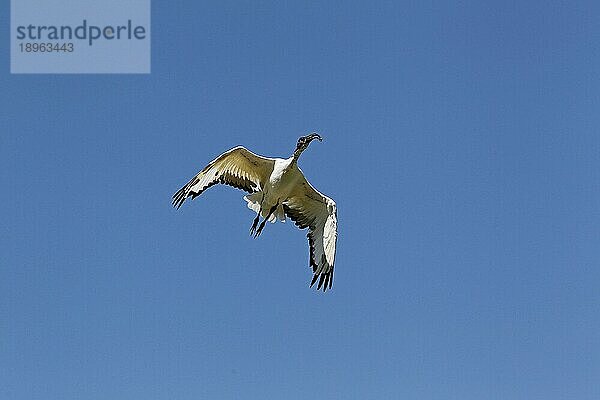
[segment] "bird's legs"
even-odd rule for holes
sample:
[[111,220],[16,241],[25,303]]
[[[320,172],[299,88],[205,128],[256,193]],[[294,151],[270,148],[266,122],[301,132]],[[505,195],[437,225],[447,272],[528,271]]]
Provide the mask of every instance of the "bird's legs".
[[261,233],[267,221],[275,211],[277,208],[279,204],[279,202],[272,207],[267,215],[259,226],[254,235],[255,238],[257,238]]
[[[260,214],[260,210],[257,214],[257,215],[253,221],[253,223],[250,230],[250,234],[252,237],[256,231],[257,226],[259,221]],[[264,192],[263,192],[261,200],[261,207],[265,196]]]
[[250,234],[251,236],[255,233],[259,220],[260,212],[259,212],[253,221],[253,223],[250,230]]

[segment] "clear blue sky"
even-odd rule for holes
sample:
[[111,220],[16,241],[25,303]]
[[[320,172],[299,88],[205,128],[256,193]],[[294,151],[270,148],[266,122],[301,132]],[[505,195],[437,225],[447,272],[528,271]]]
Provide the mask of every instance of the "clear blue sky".
[[[354,2],[153,2],[151,75],[9,75],[8,5],[1,7],[0,142],[1,223],[0,228],[0,398],[7,399],[382,399],[600,399],[600,8],[597,2]],[[310,181],[338,203],[339,231],[335,286],[325,294],[310,289],[306,235],[289,224],[269,225],[258,241],[247,235],[253,216],[242,200],[242,191],[217,186],[176,212],[170,207],[171,194],[215,156],[239,143],[263,155],[289,156],[299,135],[318,130],[325,142],[313,143],[300,162]]]

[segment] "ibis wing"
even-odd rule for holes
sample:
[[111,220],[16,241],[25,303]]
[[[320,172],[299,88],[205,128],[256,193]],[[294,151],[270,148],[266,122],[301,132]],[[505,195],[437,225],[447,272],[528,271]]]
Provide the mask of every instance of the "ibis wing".
[[244,190],[249,193],[260,191],[268,180],[274,166],[274,159],[257,155],[241,146],[238,146],[222,154],[210,163],[184,186],[173,195],[172,203],[174,207],[179,208],[188,197],[194,198],[211,186],[221,183],[240,189]]
[[284,202],[283,206],[286,214],[300,229],[309,228],[308,236],[310,251],[310,266],[313,272],[311,287],[319,280],[317,290],[322,287],[324,291],[332,287],[335,256],[337,236],[337,214],[336,205],[333,200],[317,191],[305,178],[297,187],[293,194]]

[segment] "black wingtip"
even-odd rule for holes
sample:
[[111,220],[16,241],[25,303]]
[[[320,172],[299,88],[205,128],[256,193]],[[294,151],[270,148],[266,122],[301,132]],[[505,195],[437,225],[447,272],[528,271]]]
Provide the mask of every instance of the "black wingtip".
[[320,290],[324,282],[324,281],[326,274],[322,273],[320,276],[319,282],[317,288],[317,290]]
[[172,198],[172,204],[174,208],[179,209],[185,200],[186,196],[185,195],[185,187],[175,193]]
[[325,293],[329,286],[329,283],[331,275],[332,274],[328,273],[325,278],[323,289],[323,293],[324,291]]
[[310,285],[310,287],[311,289],[318,278],[320,276],[317,274],[315,274],[312,279]]
[[310,283],[310,288],[312,288],[319,279],[316,290],[321,290],[324,292],[332,288],[333,280],[333,273],[334,271],[332,267],[327,273],[322,272],[318,274],[316,273],[314,274]]

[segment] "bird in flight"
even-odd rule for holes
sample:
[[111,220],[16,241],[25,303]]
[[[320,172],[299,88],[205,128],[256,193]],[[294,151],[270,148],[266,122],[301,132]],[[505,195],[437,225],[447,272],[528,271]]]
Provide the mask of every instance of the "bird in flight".
[[[242,146],[236,147],[222,154],[212,161],[172,196],[172,205],[178,209],[188,197],[195,198],[208,188],[216,184],[224,184],[249,192],[244,198],[249,208],[257,214],[250,229],[250,234],[256,238],[261,234],[267,221],[274,223],[278,219],[284,223],[287,216],[301,229],[308,228],[309,254],[309,265],[312,269],[313,276],[310,284],[310,288],[318,281],[317,290],[332,288],[337,235],[337,214],[335,202],[315,189],[307,180],[297,164],[299,158],[313,140],[323,141],[319,134],[313,133],[298,139],[295,151],[288,159],[270,158],[257,155]],[[259,223],[261,215],[264,219]]]

